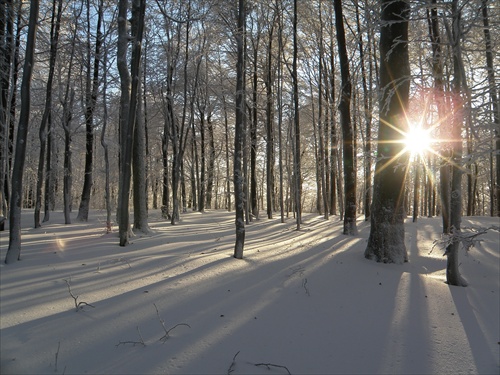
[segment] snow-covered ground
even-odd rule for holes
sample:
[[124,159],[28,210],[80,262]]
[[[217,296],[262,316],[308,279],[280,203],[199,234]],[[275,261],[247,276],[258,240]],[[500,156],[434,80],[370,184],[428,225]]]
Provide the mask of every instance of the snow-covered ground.
[[[409,263],[402,265],[380,264],[364,259],[363,254],[369,232],[369,224],[359,220],[360,235],[353,237],[341,235],[342,225],[336,216],[327,221],[317,215],[305,214],[301,231],[296,231],[294,218],[282,224],[279,219],[261,219],[247,226],[244,260],[232,259],[234,240],[234,214],[221,211],[185,214],[176,227],[164,222],[157,211],[150,212],[150,223],[155,232],[152,236],[134,237],[128,247],[118,247],[117,232],[105,234],[104,212],[93,211],[89,222],[64,225],[62,213],[51,213],[51,221],[38,229],[32,229],[33,211],[24,211],[22,262],[0,266],[1,278],[1,373],[50,374],[346,374],[499,374],[500,314],[499,231],[491,230],[480,238],[484,240],[467,254],[461,253],[461,272],[469,283],[469,287],[450,287],[444,281],[446,260],[441,249],[430,250],[441,231],[439,218],[419,218],[418,223],[407,222],[406,233]],[[499,226],[498,218],[476,217],[464,219],[464,226]],[[3,263],[8,243],[8,231],[1,232],[0,255]],[[76,312],[75,301],[81,305]]]

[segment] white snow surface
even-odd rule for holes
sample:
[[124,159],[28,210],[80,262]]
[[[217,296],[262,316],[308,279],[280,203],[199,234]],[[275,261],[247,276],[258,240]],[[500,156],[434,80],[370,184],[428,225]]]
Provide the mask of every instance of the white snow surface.
[[[1,279],[0,300],[1,374],[380,374],[499,374],[500,318],[499,231],[490,230],[476,247],[460,254],[462,275],[470,282],[468,287],[452,287],[445,283],[446,259],[441,248],[433,248],[433,241],[440,238],[441,218],[419,218],[417,223],[406,222],[406,243],[410,261],[404,265],[380,264],[363,258],[370,224],[359,219],[357,236],[342,236],[342,224],[336,216],[326,220],[315,214],[304,214],[304,221],[299,232],[292,217],[282,224],[277,214],[275,219],[262,218],[247,225],[243,260],[233,259],[235,224],[234,212],[216,211],[183,214],[180,224],[173,226],[162,219],[159,211],[150,211],[149,223],[154,232],[151,236],[133,237],[127,247],[118,246],[117,231],[105,234],[105,211],[91,211],[89,222],[64,225],[62,212],[51,212],[51,220],[38,229],[32,228],[33,210],[23,212],[22,260],[13,264],[3,264],[8,244],[8,229],[0,233]],[[498,218],[472,217],[463,219],[463,226],[499,226]],[[65,280],[69,281],[77,302],[85,302],[77,312]],[[171,327],[168,338],[160,340]]]

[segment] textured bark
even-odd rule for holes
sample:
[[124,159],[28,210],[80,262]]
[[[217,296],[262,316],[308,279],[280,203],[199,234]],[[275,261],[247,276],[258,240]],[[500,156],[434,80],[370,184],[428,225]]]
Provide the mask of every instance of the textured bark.
[[462,158],[463,148],[461,135],[464,117],[463,91],[465,83],[460,41],[461,35],[461,27],[460,23],[461,15],[458,4],[458,0],[453,0],[452,5],[452,32],[453,68],[454,78],[452,84],[453,95],[452,96],[452,107],[453,111],[452,120],[451,138],[452,142],[452,165],[451,170],[452,174],[451,185],[450,208],[450,224],[452,240],[446,249],[447,260],[446,275],[446,279],[448,284],[456,286],[466,286],[467,284],[460,274],[459,267],[459,252],[461,243],[460,239],[462,212],[462,174],[463,162]]
[[293,165],[294,187],[294,199],[296,219],[296,229],[300,231],[302,220],[302,204],[301,200],[302,196],[302,184],[301,161],[300,129],[299,104],[298,76],[297,73],[298,45],[297,25],[298,21],[297,4],[297,0],[294,0],[293,4],[293,59],[292,64],[293,98],[294,115],[293,126],[294,131],[293,138]]
[[[96,31],[96,36],[94,56],[92,81],[90,81],[90,55],[91,51],[90,42],[90,19],[88,18],[88,40],[87,44],[88,62],[87,82],[85,103],[86,107],[85,111],[86,137],[86,148],[84,174],[84,182],[82,190],[81,198],[77,220],[82,221],[87,221],[90,207],[91,190],[93,183],[93,161],[94,139],[94,126],[93,121],[99,87],[99,74],[101,54],[102,37],[101,26],[103,18],[103,0],[100,0],[99,4]],[[90,6],[87,2],[87,17],[90,17]]]
[[[121,185],[123,185],[119,203],[121,214],[119,225],[120,246],[124,246],[128,243],[129,229],[129,202],[131,178],[131,164],[132,160],[135,129],[138,103],[140,100],[139,90],[140,86],[140,74],[142,43],[143,30],[144,26],[145,0],[134,0],[132,4],[131,33],[133,41],[130,71],[131,80],[130,99],[126,121],[125,132],[124,137],[126,141],[122,145]],[[126,11],[127,1],[120,0],[120,6],[125,6],[125,9],[120,8],[120,11]],[[124,43],[124,47],[126,47],[126,31],[122,29],[125,33],[120,33],[121,37],[125,38]],[[123,110],[121,116],[126,115]]]
[[[49,70],[46,86],[45,99],[45,105],[39,130],[40,149],[38,165],[34,217],[34,227],[37,228],[41,226],[40,215],[42,200],[42,189],[45,177],[45,166],[47,166],[47,181],[49,180],[50,166],[50,153],[51,155],[50,145],[47,147],[49,128],[51,120],[52,102],[53,81],[55,70],[55,66],[57,55],[59,36],[60,24],[62,12],[62,0],[54,0],[52,7],[50,39]],[[47,191],[49,189],[46,185]],[[47,204],[47,199],[45,203]]]
[[488,74],[489,92],[493,114],[495,151],[496,171],[496,178],[493,182],[494,187],[493,198],[491,201],[491,215],[500,216],[500,105],[495,77],[494,63],[489,21],[487,0],[482,0],[482,11],[486,51],[486,59]]
[[236,34],[237,52],[237,64],[236,68],[237,72],[236,91],[236,117],[234,147],[234,178],[236,238],[234,252],[234,257],[238,259],[242,259],[243,255],[245,236],[244,207],[243,173],[242,168],[242,160],[243,154],[242,145],[244,136],[243,131],[245,111],[244,103],[245,91],[244,75],[245,61],[244,41],[245,7],[245,0],[238,0],[238,25]]
[[382,0],[380,43],[380,116],[377,153],[378,160],[375,171],[370,235],[364,257],[380,262],[401,264],[407,260],[407,253],[404,240],[404,220],[406,216],[404,208],[404,189],[407,159],[408,156],[401,153],[404,147],[401,141],[400,129],[406,132],[407,128],[405,115],[408,103],[410,75],[408,49],[408,27],[409,1],[402,1]]
[[356,182],[355,159],[354,131],[350,113],[352,84],[349,69],[349,63],[343,22],[342,5],[341,0],[334,0],[334,6],[337,40],[341,72],[342,87],[339,108],[343,140],[344,184],[345,209],[344,214],[344,224],[343,233],[347,235],[357,235],[356,216]]
[[21,88],[21,109],[19,121],[15,152],[14,165],[12,175],[12,190],[10,202],[9,223],[10,227],[9,232],[9,245],[5,260],[6,265],[20,259],[21,251],[21,214],[23,183],[23,174],[25,161],[31,101],[30,95],[31,81],[34,63],[34,56],[39,5],[39,0],[31,0],[30,5],[30,11],[25,58]]

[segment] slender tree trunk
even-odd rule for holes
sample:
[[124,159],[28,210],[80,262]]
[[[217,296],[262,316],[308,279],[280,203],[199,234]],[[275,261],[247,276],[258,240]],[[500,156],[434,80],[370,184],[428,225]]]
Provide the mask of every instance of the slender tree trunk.
[[104,153],[105,173],[105,195],[106,217],[106,232],[110,233],[112,229],[112,221],[111,217],[112,213],[111,205],[110,182],[110,173],[109,152],[109,148],[108,144],[106,140],[107,120],[108,116],[107,105],[107,70],[108,56],[106,48],[104,48],[103,65],[105,67],[104,71],[103,80],[103,121],[101,133],[101,145],[103,148]]
[[[47,79],[45,105],[39,130],[40,150],[38,166],[34,216],[34,227],[37,228],[41,226],[40,218],[40,214],[42,202],[42,189],[45,177],[45,173],[46,157],[48,160],[51,151],[47,149],[47,157],[45,153],[46,151],[48,133],[47,130],[47,125],[50,121],[52,108],[52,100],[53,82],[58,45],[59,34],[62,9],[62,0],[54,0],[52,7],[50,42],[49,73]],[[49,172],[49,166],[47,163],[47,175]]]
[[342,86],[339,108],[341,119],[341,123],[343,138],[344,185],[345,208],[344,215],[344,226],[343,233],[347,235],[357,235],[356,216],[356,184],[355,155],[354,134],[350,111],[352,86],[349,69],[349,60],[347,54],[347,49],[343,22],[342,5],[341,0],[335,0],[334,5],[339,56],[341,68]]
[[301,200],[302,196],[302,184],[301,161],[300,129],[299,106],[298,78],[297,71],[298,49],[298,45],[297,24],[298,20],[297,5],[297,0],[294,0],[293,5],[293,53],[292,72],[294,119],[294,143],[293,164],[294,186],[294,198],[296,218],[296,229],[300,230],[302,219],[302,204]]
[[236,89],[236,118],[234,148],[234,180],[236,224],[236,238],[234,252],[234,257],[238,259],[242,259],[244,246],[245,234],[244,209],[244,201],[242,160],[243,154],[242,145],[244,136],[243,131],[245,111],[244,93],[245,89],[244,77],[245,61],[244,41],[245,37],[245,0],[238,0],[238,17],[236,38],[237,48],[237,64],[236,68],[237,72]]
[[207,117],[208,144],[208,169],[206,195],[206,207],[210,209],[212,208],[212,201],[214,181],[215,169],[215,160],[216,156],[215,145],[214,128],[212,120],[212,115],[210,112]]
[[23,76],[21,87],[21,108],[16,143],[14,165],[12,175],[12,190],[10,202],[9,222],[10,226],[9,235],[9,245],[5,260],[6,264],[20,260],[21,250],[21,215],[23,184],[23,175],[26,153],[27,136],[29,124],[30,110],[30,95],[31,81],[34,63],[34,55],[36,40],[36,34],[38,18],[39,4],[39,0],[31,0],[30,5],[30,11]]
[[93,119],[99,87],[99,71],[100,67],[102,36],[101,27],[103,15],[103,0],[100,0],[99,5],[96,29],[96,38],[95,45],[92,82],[90,82],[90,55],[91,51],[90,40],[90,7],[89,0],[87,0],[88,34],[87,52],[88,54],[88,66],[86,96],[85,122],[86,124],[86,151],[85,158],[84,181],[82,191],[81,198],[77,220],[82,221],[87,221],[90,207],[90,203],[91,191],[93,183],[93,160],[94,138],[94,128]]
[[141,86],[141,82],[139,77],[137,96],[138,94],[136,116],[133,140],[132,173],[133,171],[133,199],[134,215],[133,230],[147,234],[151,232],[148,222],[147,195],[148,190],[147,183],[147,177],[146,173],[147,169],[146,163],[147,159],[146,154],[146,131],[142,103]]
[[404,208],[404,192],[407,158],[402,152],[404,147],[401,141],[401,131],[407,131],[406,116],[408,105],[410,78],[408,47],[408,21],[410,6],[407,0],[400,1],[382,0],[381,9],[380,54],[380,115],[377,153],[378,159],[376,163],[370,233],[367,247],[365,251],[365,257],[379,262],[400,264],[408,260],[404,239],[404,220],[406,215]]
[[460,237],[462,213],[462,166],[463,162],[462,158],[463,148],[461,135],[464,115],[462,92],[464,86],[463,65],[461,54],[460,37],[461,39],[461,27],[460,23],[461,15],[458,4],[458,0],[453,0],[452,5],[452,26],[451,37],[453,52],[453,64],[454,78],[452,84],[453,91],[452,100],[452,127],[451,131],[452,147],[452,165],[451,169],[452,173],[451,186],[450,209],[450,224],[452,239],[451,243],[447,246],[445,254],[447,255],[446,280],[448,284],[458,286],[466,286],[467,284],[460,274],[459,267],[459,251],[461,243]]
[[486,51],[486,60],[488,72],[489,93],[493,115],[495,153],[496,167],[496,179],[494,183],[494,199],[491,203],[491,206],[495,208],[491,211],[493,216],[496,210],[496,215],[500,217],[500,104],[497,90],[498,86],[495,79],[495,72],[493,60],[493,51],[490,31],[487,0],[482,0],[482,11]]

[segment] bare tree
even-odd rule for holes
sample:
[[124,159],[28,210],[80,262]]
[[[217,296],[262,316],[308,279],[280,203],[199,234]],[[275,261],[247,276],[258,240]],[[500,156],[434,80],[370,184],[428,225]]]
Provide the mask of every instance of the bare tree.
[[62,12],[62,0],[54,0],[52,8],[50,39],[49,72],[47,77],[46,90],[45,106],[39,130],[40,150],[38,166],[36,196],[34,215],[34,224],[35,228],[41,227],[40,214],[42,199],[42,188],[45,176],[44,174],[45,170],[46,160],[45,152],[47,151],[47,174],[51,173],[49,164],[51,151],[47,144],[48,132],[50,132],[50,127],[52,107],[52,102],[53,80],[58,49],[59,35]]
[[[119,206],[120,210],[119,223],[119,228],[120,246],[124,246],[128,244],[129,232],[129,203],[131,179],[131,166],[133,151],[133,140],[137,117],[138,101],[140,101],[140,74],[142,43],[143,32],[144,28],[145,0],[133,0],[132,5],[131,32],[132,50],[130,74],[128,70],[126,55],[128,40],[129,40],[126,26],[127,18],[128,0],[120,0],[119,5],[119,48],[117,61],[120,74],[122,91],[120,121],[121,119],[121,148],[120,185]],[[129,93],[129,82],[131,82]]]
[[408,32],[409,2],[405,0],[396,1],[390,0],[381,1],[380,59],[380,115],[377,154],[378,159],[376,163],[370,233],[367,247],[365,251],[365,257],[379,262],[400,264],[407,261],[407,253],[404,241],[404,227],[405,211],[403,202],[407,155],[402,153],[404,147],[401,141],[402,133],[407,127],[405,114],[408,104],[410,74],[408,48]]
[[26,51],[21,88],[21,110],[19,120],[15,152],[14,165],[12,173],[12,190],[10,202],[9,223],[10,223],[9,240],[9,245],[4,263],[8,264],[20,259],[21,251],[21,215],[23,184],[23,175],[26,153],[28,128],[29,124],[31,101],[30,95],[31,81],[34,64],[34,56],[39,6],[39,0],[31,0],[30,5],[30,11],[27,40],[26,43]]
[[339,108],[341,119],[341,124],[343,139],[344,184],[345,209],[344,214],[344,226],[343,233],[349,235],[353,235],[357,234],[356,219],[356,182],[355,159],[355,150],[353,128],[350,111],[352,90],[352,84],[349,69],[349,59],[348,59],[341,0],[334,0],[335,20],[341,72],[342,87]]
[[87,31],[88,35],[87,44],[87,63],[86,84],[85,107],[86,143],[84,180],[77,220],[82,221],[87,221],[90,207],[90,200],[93,181],[93,161],[94,139],[94,115],[99,87],[99,76],[101,53],[102,38],[103,38],[101,27],[103,16],[103,0],[100,0],[97,17],[95,46],[92,79],[91,78],[91,44],[90,40],[91,36],[90,29],[91,24],[90,17],[90,0],[87,0]]
[[244,204],[243,176],[242,163],[243,153],[242,146],[244,134],[243,132],[245,112],[245,84],[244,80],[245,58],[245,21],[246,17],[245,8],[246,4],[245,0],[238,0],[238,7],[237,30],[235,35],[237,44],[236,87],[236,117],[234,147],[234,182],[236,226],[236,238],[234,252],[234,257],[238,259],[242,259],[245,239]]

